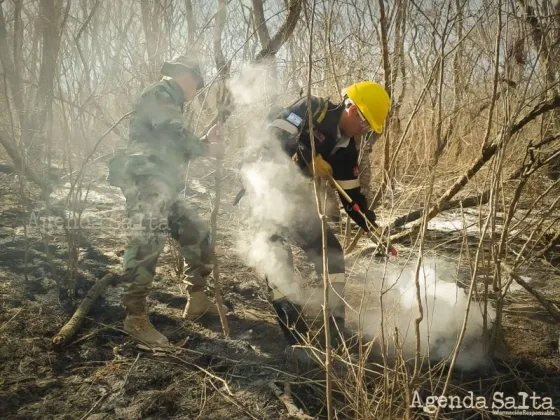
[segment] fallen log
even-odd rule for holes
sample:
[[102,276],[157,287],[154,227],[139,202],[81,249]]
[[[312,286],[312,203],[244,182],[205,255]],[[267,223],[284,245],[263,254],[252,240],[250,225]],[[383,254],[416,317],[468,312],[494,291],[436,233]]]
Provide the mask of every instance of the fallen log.
[[68,344],[72,337],[76,334],[88,313],[89,313],[98,297],[102,295],[108,286],[118,275],[114,273],[108,273],[100,279],[92,286],[74,313],[72,317],[60,330],[54,337],[52,341],[54,347],[60,348]]
[[560,310],[551,302],[543,295],[531,286],[524,280],[510,267],[506,264],[502,262],[502,266],[510,277],[511,277],[521,286],[529,293],[538,300],[541,304],[550,314],[556,321],[560,323]]
[[[467,208],[482,205],[487,203],[489,199],[489,191],[486,191],[480,195],[470,196],[463,199],[450,201],[445,204],[440,211],[444,211],[459,208]],[[410,222],[417,220],[423,216],[425,208],[421,208],[416,210],[412,211],[405,215],[399,217],[390,225],[390,229],[401,227]],[[357,232],[349,246],[345,247],[345,253],[349,253],[353,251],[357,245],[363,234],[361,230]],[[411,232],[405,230],[404,234],[396,233],[391,236],[391,241],[397,241],[401,242],[405,239],[412,239]]]
[[[539,116],[547,112],[560,107],[560,95],[557,95],[548,101],[541,102],[537,105],[524,117],[510,127],[504,129],[495,139],[492,143],[484,146],[477,160],[471,166],[437,201],[428,209],[423,210],[420,217],[424,216],[424,211],[427,211],[426,222],[432,219],[440,212],[446,209],[450,201],[478,172],[505,144],[505,140],[521,130],[527,124]],[[410,228],[403,232],[391,236],[391,241],[395,242],[416,233],[420,229],[423,219],[412,224]],[[412,219],[407,216],[408,223]]]
[[[485,204],[488,202],[490,196],[489,191],[484,191],[481,195],[471,196],[458,200],[453,200],[448,202],[443,205],[440,211],[452,210],[453,209],[474,207]],[[391,225],[391,229],[401,227],[410,222],[418,220],[423,216],[424,208],[420,208],[397,218]]]

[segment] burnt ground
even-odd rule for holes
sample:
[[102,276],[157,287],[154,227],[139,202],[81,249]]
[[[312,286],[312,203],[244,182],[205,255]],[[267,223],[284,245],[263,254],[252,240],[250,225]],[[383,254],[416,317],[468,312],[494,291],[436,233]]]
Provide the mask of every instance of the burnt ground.
[[[31,191],[29,203],[21,202],[17,178],[0,174],[0,381],[0,417],[7,419],[133,419],[249,418],[272,419],[291,418],[285,406],[273,393],[271,383],[282,389],[289,382],[294,403],[310,417],[326,417],[321,368],[287,352],[282,334],[274,319],[263,282],[252,269],[245,266],[235,253],[235,228],[245,217],[232,207],[231,200],[237,190],[230,184],[222,202],[217,250],[220,257],[223,293],[229,312],[230,339],[223,338],[219,321],[212,318],[191,322],[180,317],[186,301],[182,283],[175,272],[176,262],[173,248],[169,245],[161,259],[153,292],[150,297],[152,322],[175,346],[172,351],[155,351],[139,346],[120,330],[124,316],[120,303],[121,284],[112,284],[96,304],[72,342],[63,349],[54,350],[50,341],[68,319],[96,279],[111,271],[119,273],[125,241],[124,233],[117,221],[122,215],[124,200],[118,191],[97,180],[89,190],[82,219],[87,221],[76,240],[81,247],[75,274],[74,296],[59,292],[70,275],[68,270],[69,250],[64,231],[55,225],[45,226],[43,218],[49,215],[43,202]],[[520,290],[512,293],[506,304],[503,333],[509,354],[489,368],[470,373],[457,371],[451,384],[460,392],[471,390],[477,395],[489,395],[495,391],[513,394],[522,391],[553,397],[556,408],[560,406],[560,361],[558,343],[560,328],[531,296]],[[555,267],[536,262],[527,271],[534,280],[532,284],[550,297],[558,296],[560,277]],[[208,220],[213,176],[204,176],[188,189],[189,201]],[[437,244],[448,239],[444,253],[452,259],[461,246],[458,241],[436,232],[427,240]],[[335,392],[335,402],[341,418],[360,417],[348,401]],[[62,186],[51,198],[51,209],[62,208],[69,187]],[[450,418],[484,418],[479,410],[467,410],[460,413],[445,413]],[[310,268],[296,250],[296,261],[303,277],[309,275]],[[381,376],[376,359],[373,355],[371,370]],[[403,412],[396,410],[387,418],[402,418]],[[358,291],[360,285],[350,280],[349,289]],[[417,410],[418,417],[427,415]]]

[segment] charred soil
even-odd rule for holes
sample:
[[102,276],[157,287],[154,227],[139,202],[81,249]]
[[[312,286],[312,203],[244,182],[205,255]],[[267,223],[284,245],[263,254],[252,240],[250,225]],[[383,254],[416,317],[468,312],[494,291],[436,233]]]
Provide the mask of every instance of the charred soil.
[[[123,215],[124,201],[118,191],[99,182],[92,184],[80,218],[88,221],[77,237],[79,253],[74,271],[68,269],[72,254],[64,230],[54,225],[45,225],[45,218],[57,216],[55,208],[64,208],[63,200],[68,187],[61,186],[58,198],[54,198],[49,207],[31,192],[28,205],[20,200],[18,183],[14,175],[0,175],[0,244],[0,416],[5,419],[68,419],[259,418],[274,419],[311,416],[321,418],[325,416],[324,379],[320,365],[301,361],[288,350],[268,302],[265,284],[235,253],[235,225],[244,217],[235,212],[230,199],[235,193],[234,185],[222,204],[217,245],[221,266],[223,295],[228,307],[230,338],[223,338],[219,319],[209,318],[191,322],[181,317],[186,300],[183,283],[176,271],[176,253],[170,244],[160,259],[157,278],[150,298],[152,323],[175,344],[171,351],[154,350],[139,346],[121,330],[124,311],[119,303],[122,285],[117,282],[110,285],[69,345],[59,350],[53,349],[51,339],[65,323],[94,282],[108,272],[119,273],[125,242],[124,233],[114,221]],[[533,392],[555,398],[555,406],[560,407],[560,362],[558,344],[560,328],[536,302],[520,290],[507,301],[503,335],[509,351],[507,359],[482,372],[455,372],[453,379],[454,388],[486,395],[499,390],[506,393]],[[554,267],[535,262],[530,273],[539,289],[550,297],[559,295],[560,278]],[[208,207],[212,181],[207,177],[186,192],[191,203],[205,217],[209,217]],[[291,399],[301,412],[289,415],[286,406],[274,393],[274,387],[286,392],[286,384],[290,385]],[[357,415],[349,402],[335,387],[335,401],[344,418]],[[305,278],[311,271],[296,250],[295,258]],[[383,374],[372,356],[371,377]],[[464,412],[445,416],[460,418],[468,415]],[[446,252],[451,259],[455,250],[447,246]],[[392,418],[399,418],[404,413],[394,412]],[[360,288],[351,281],[348,287]],[[429,240],[442,242],[440,237]]]

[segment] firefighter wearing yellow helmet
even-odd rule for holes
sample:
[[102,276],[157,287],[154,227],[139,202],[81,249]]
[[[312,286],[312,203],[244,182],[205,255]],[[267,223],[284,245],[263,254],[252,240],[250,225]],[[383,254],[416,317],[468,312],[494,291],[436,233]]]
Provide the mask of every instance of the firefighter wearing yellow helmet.
[[[375,214],[368,209],[366,199],[360,190],[358,162],[358,139],[371,131],[382,133],[383,125],[389,111],[390,99],[384,88],[378,84],[370,81],[363,81],[347,87],[343,92],[344,100],[340,103],[333,103],[328,98],[304,97],[289,107],[275,110],[269,114],[267,129],[304,173],[311,175],[311,168],[315,168],[317,176],[325,178],[332,176],[351,198],[353,203],[348,205],[343,198],[345,212],[363,229],[368,231],[367,222],[355,211],[356,205],[363,210],[371,223],[375,223]],[[309,193],[309,197],[294,197],[293,202],[301,206],[297,217],[269,238],[272,243],[286,243],[288,239],[303,250],[319,275],[323,273],[321,221],[314,210],[313,195]],[[327,229],[328,276],[332,287],[329,300],[330,321],[337,324],[330,329],[335,339],[334,344],[340,344],[340,338],[336,333],[344,329],[346,304],[344,300],[345,272],[344,256],[341,245],[332,230]],[[280,273],[271,272],[266,274],[271,293],[272,302],[285,335],[290,344],[297,344],[307,331],[301,317],[297,296],[289,295],[295,288],[289,285],[285,278],[275,279]],[[293,191],[312,191],[294,188],[285,194],[300,194]],[[311,141],[314,142],[316,155],[312,155]],[[310,200],[310,206],[300,205],[306,200]],[[286,255],[285,261],[291,261],[290,255]],[[247,184],[247,190],[251,194],[251,186]],[[286,253],[290,252],[288,247],[284,247]],[[310,128],[310,115],[313,124]],[[295,281],[296,275],[290,281]]]
[[362,115],[368,123],[372,130],[379,134],[383,133],[383,125],[388,113],[390,105],[390,99],[385,89],[380,85],[374,82],[368,81],[364,81],[352,85],[342,91],[346,104],[355,104]]

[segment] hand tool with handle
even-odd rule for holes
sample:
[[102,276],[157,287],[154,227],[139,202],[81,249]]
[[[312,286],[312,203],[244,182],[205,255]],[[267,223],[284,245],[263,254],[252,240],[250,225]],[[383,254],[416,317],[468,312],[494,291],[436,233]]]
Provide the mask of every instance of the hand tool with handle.
[[[383,243],[381,237],[381,233],[379,227],[375,224],[369,221],[369,220],[365,214],[361,209],[358,204],[354,202],[351,198],[335,179],[330,175],[329,175],[327,179],[337,190],[347,203],[352,206],[352,210],[358,213],[364,220],[369,229],[369,232],[375,241],[380,245]],[[388,251],[391,255],[396,256],[398,255],[398,251],[393,246],[389,244],[388,247]]]

